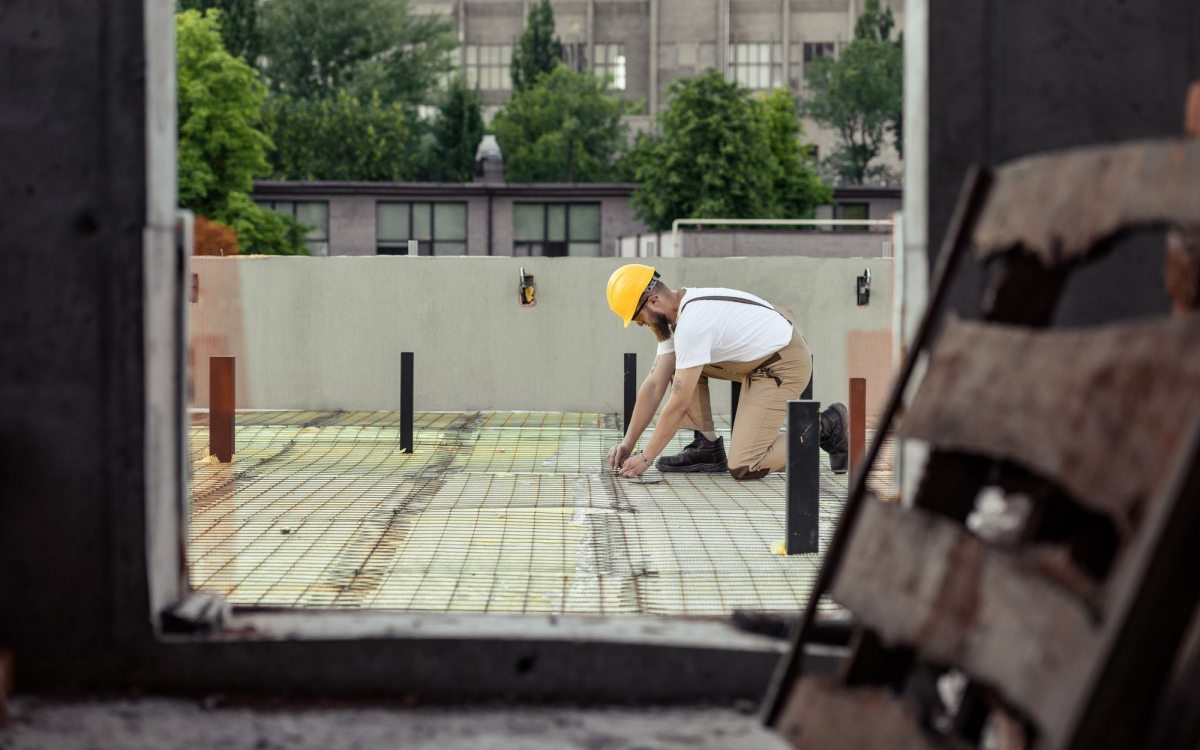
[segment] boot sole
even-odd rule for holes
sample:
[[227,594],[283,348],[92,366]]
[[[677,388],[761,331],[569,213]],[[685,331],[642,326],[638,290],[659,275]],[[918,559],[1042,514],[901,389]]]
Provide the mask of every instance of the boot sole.
[[712,473],[727,472],[727,462],[719,463],[699,463],[683,466],[659,465],[659,470],[664,473]]

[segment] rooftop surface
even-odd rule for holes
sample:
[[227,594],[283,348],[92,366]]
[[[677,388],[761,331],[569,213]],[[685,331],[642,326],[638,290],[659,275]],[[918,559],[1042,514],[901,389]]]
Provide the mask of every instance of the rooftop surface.
[[[436,612],[725,616],[735,610],[795,612],[804,606],[820,565],[818,554],[783,556],[771,550],[785,539],[785,474],[737,483],[727,474],[662,474],[653,469],[642,481],[621,478],[603,468],[604,455],[622,437],[616,417],[602,414],[518,412],[417,413],[412,455],[399,449],[399,413],[256,411],[237,413],[235,460],[225,465],[208,456],[207,413],[194,414],[190,434],[193,480],[188,542],[189,575],[194,588],[222,593],[239,606],[306,608],[366,608]],[[832,474],[821,454],[820,548],[827,546],[847,493],[848,475]],[[691,435],[681,431],[668,453],[682,448]],[[728,442],[728,422],[716,425]]]

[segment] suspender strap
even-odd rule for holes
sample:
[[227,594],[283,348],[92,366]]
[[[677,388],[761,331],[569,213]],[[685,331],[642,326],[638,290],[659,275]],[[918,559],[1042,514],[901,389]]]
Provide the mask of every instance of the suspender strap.
[[696,297],[689,300],[680,308],[680,316],[687,305],[693,302],[705,300],[725,301],[753,305],[774,311],[780,314],[791,326],[793,324],[783,314],[776,309],[768,305],[748,299],[744,298],[728,296],[706,296],[702,297]]

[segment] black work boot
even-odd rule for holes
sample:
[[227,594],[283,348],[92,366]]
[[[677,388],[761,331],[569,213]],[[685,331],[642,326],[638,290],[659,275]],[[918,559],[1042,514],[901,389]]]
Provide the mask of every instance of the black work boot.
[[819,414],[820,428],[820,448],[826,451],[829,455],[830,469],[837,474],[843,474],[848,472],[848,444],[849,428],[848,411],[843,403],[835,403]]
[[727,460],[722,436],[711,442],[697,431],[695,440],[684,448],[681,453],[671,456],[661,456],[656,464],[661,472],[727,472]]

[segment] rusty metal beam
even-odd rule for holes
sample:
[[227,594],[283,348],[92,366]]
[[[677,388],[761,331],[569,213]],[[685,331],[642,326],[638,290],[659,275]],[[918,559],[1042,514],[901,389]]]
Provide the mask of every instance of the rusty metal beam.
[[231,463],[235,452],[234,433],[235,411],[235,357],[210,357],[210,397],[209,401],[210,421],[209,427],[210,453],[224,463]]
[[1171,460],[1187,428],[1192,405],[1200,403],[1200,316],[1186,315],[1158,321],[1129,323],[1098,329],[1040,331],[967,322],[954,322],[943,332],[903,427],[905,436],[930,441],[938,448],[1009,461],[1057,483],[1082,506],[1109,515],[1118,527],[1126,532],[1172,464]]
[[1200,140],[1166,139],[1076,149],[1065,153],[1034,156],[1012,162],[997,170],[995,184],[972,237],[977,256],[982,260],[1020,247],[1037,256],[1045,266],[1055,266],[1085,257],[1100,242],[1124,228],[1175,225],[1200,227]]
[[865,450],[866,416],[866,378],[851,378],[849,390],[849,468],[852,474],[857,471],[863,461]]

